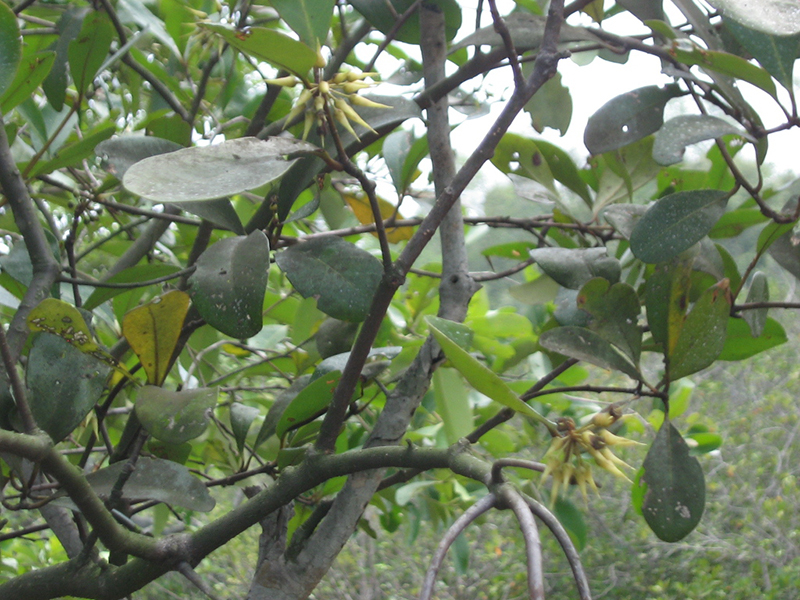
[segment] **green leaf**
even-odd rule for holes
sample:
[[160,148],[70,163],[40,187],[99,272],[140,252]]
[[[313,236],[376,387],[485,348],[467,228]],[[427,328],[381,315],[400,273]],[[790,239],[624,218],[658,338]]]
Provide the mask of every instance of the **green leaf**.
[[581,551],[585,548],[588,538],[588,528],[586,524],[581,511],[570,501],[562,496],[558,496],[553,507],[553,512],[565,529],[575,545],[576,550]]
[[659,431],[645,459],[639,476],[634,484],[634,499],[650,528],[662,541],[675,542],[681,540],[697,526],[703,514],[705,503],[705,483],[703,471],[697,459],[690,456],[687,444],[671,423],[667,420]]
[[755,141],[751,136],[738,127],[722,119],[708,115],[680,115],[669,120],[661,128],[656,135],[653,147],[653,159],[658,163],[665,166],[677,163],[682,160],[686,147],[705,140],[719,138],[724,135],[735,134],[745,138],[751,141]]
[[21,58],[22,48],[21,38],[16,16],[9,6],[4,3],[0,3],[0,95],[4,94],[11,86],[15,79]]
[[472,407],[469,401],[468,392],[461,377],[455,369],[441,368],[434,372],[433,381],[437,412],[441,416],[448,444],[454,444],[460,439],[470,433],[474,428]]
[[164,155],[153,156],[137,162],[128,169],[123,178],[123,185],[131,192],[156,202],[180,202],[217,199],[259,187],[277,179],[291,167],[294,161],[285,156],[312,152],[318,148],[305,142],[288,138],[271,138],[264,140],[249,137],[225,141],[215,145],[183,149]]
[[710,4],[720,9],[729,17],[750,28],[770,34],[784,36],[800,33],[800,15],[794,2],[782,0],[759,0],[758,4],[754,6],[749,0],[711,0]]
[[98,130],[75,142],[63,147],[53,154],[52,159],[42,162],[38,162],[30,171],[29,175],[33,177],[47,174],[64,167],[76,165],[86,158],[94,154],[97,145],[112,136],[116,129],[115,125],[110,123],[99,126]]
[[31,310],[27,318],[28,327],[34,332],[43,331],[60,337],[83,353],[96,352],[99,348],[93,340],[93,336],[81,313],[76,307],[55,298],[46,298]]
[[723,17],[723,22],[726,29],[731,32],[738,42],[758,61],[760,65],[788,90],[792,90],[793,84],[793,69],[795,60],[800,50],[800,35],[784,36],[773,35],[749,28],[730,18]]
[[704,69],[748,82],[761,89],[777,99],[777,91],[773,80],[766,70],[753,64],[738,56],[724,52],[710,51],[696,46],[690,51],[675,46],[670,53],[680,62],[688,66],[697,65]]
[[592,206],[592,198],[588,186],[582,178],[577,167],[569,154],[560,148],[550,143],[543,140],[537,140],[535,143],[538,151],[544,159],[548,166],[553,177],[559,182],[582,198],[588,206]]
[[579,292],[577,298],[577,306],[592,316],[589,327],[603,338],[616,346],[636,365],[640,362],[642,331],[638,324],[638,320],[641,309],[639,297],[633,287],[625,283],[617,283],[613,285],[603,278],[595,278],[586,283]]
[[105,389],[110,367],[91,355],[83,352],[61,337],[47,333],[37,335],[29,352],[26,374],[29,404],[36,423],[56,442],[60,441],[75,429],[93,408]]
[[122,321],[122,332],[140,361],[147,375],[148,383],[155,385],[161,385],[165,379],[171,362],[172,356],[180,335],[185,317],[188,311],[190,299],[186,293],[178,290],[173,290],[127,313]]
[[257,407],[244,405],[238,402],[233,402],[230,407],[230,415],[231,429],[240,454],[244,448],[246,438],[251,427],[256,418],[261,414]]
[[284,69],[297,75],[303,77],[309,72],[316,62],[317,58],[316,51],[307,45],[275,30],[262,27],[251,27],[244,30],[239,30],[230,26],[212,23],[198,23],[199,27],[212,31],[236,49],[253,58],[265,61],[280,69]]
[[45,94],[49,103],[55,111],[59,111],[63,108],[68,80],[67,74],[68,70],[68,51],[71,41],[78,37],[81,31],[83,20],[90,12],[89,7],[74,7],[67,10],[60,18],[57,24],[58,38],[52,47],[57,54],[52,68],[42,84]]
[[547,128],[558,130],[562,136],[565,135],[570,123],[572,115],[572,100],[569,89],[561,83],[561,73],[557,73],[541,87],[525,105],[524,110],[530,115],[532,127],[540,134]]
[[496,374],[462,348],[453,340],[431,323],[431,319],[427,319],[431,331],[447,357],[452,364],[470,384],[476,390],[495,401],[522,414],[533,418],[551,428],[551,423],[518,397],[516,393]]
[[104,167],[121,180],[132,165],[146,158],[179,150],[183,147],[170,140],[150,136],[128,135],[122,135],[102,142],[95,148],[95,152],[101,159]]
[[[740,361],[787,342],[788,338],[783,326],[772,318],[766,318],[763,328],[758,337],[754,337],[750,327],[744,319],[729,318],[727,325],[725,344],[717,360]],[[745,311],[746,314],[754,311]]]
[[335,0],[271,0],[271,4],[278,12],[281,17],[292,30],[297,33],[301,41],[314,50],[324,43],[329,30],[335,4]]
[[736,237],[748,228],[765,222],[770,219],[763,215],[759,209],[738,208],[738,209],[727,212],[719,219],[708,234],[710,238],[714,239]]
[[648,86],[625,93],[611,100],[602,107],[589,119],[584,134],[584,142],[588,150],[593,154],[600,154],[617,149],[641,139],[655,132],[662,126],[664,107],[669,100],[681,94],[679,87],[673,83],[663,88],[656,86]]
[[106,59],[115,33],[114,28],[109,18],[104,12],[94,11],[84,18],[79,35],[68,44],[68,60],[73,81],[79,93],[83,94],[92,82],[99,69]]
[[0,110],[3,114],[7,114],[20,103],[31,97],[47,75],[54,64],[55,52],[40,52],[23,57],[13,80],[9,83],[5,92],[0,94]]
[[474,334],[473,329],[461,323],[442,318],[435,316],[430,316],[426,318],[428,323],[432,325],[454,342],[465,351],[471,350]]
[[341,377],[341,371],[331,371],[310,383],[291,400],[281,414],[275,428],[275,433],[279,438],[283,438],[289,430],[303,423],[320,415],[326,410],[333,398],[333,395]]
[[693,308],[686,318],[674,348],[669,355],[669,379],[675,380],[703,369],[712,364],[720,355],[725,344],[727,324],[729,319],[731,300],[728,280],[724,279],[716,285],[706,290],[695,303]]
[[292,284],[304,298],[317,297],[317,308],[330,316],[344,321],[359,322],[365,319],[371,305],[373,296],[383,275],[383,267],[377,259],[367,252],[337,237],[326,236],[306,241],[290,247],[276,255],[276,263],[286,274]]
[[581,327],[568,326],[555,328],[544,332],[539,339],[540,346],[563,355],[585,361],[605,369],[619,371],[638,381],[644,381],[643,376],[633,364],[607,341],[591,330]]
[[675,261],[658,265],[652,275],[648,278],[646,286],[645,299],[648,324],[655,343],[662,344],[666,353],[669,353],[676,343],[684,324],[685,316],[689,300],[689,291],[691,282],[692,260],[675,260]]
[[602,277],[614,283],[619,279],[621,269],[619,261],[615,258],[607,256],[607,248],[582,248],[578,249],[560,248],[538,248],[530,251],[530,255],[544,273],[566,288],[577,290],[589,280],[596,277]]
[[723,442],[723,438],[718,434],[704,431],[693,433],[689,431],[686,436],[688,438],[687,443],[690,449],[690,455],[695,456],[712,452],[720,447]]
[[[397,16],[403,14],[414,4],[414,0],[351,0],[350,4],[376,28],[383,33],[388,33],[393,30],[397,20]],[[433,4],[444,12],[446,39],[449,41],[453,39],[461,26],[462,20],[461,9],[457,0],[434,0]],[[419,17],[418,13],[412,15],[400,29],[395,34],[393,39],[410,44],[420,44]],[[391,10],[387,5],[390,1]]]
[[404,178],[404,165],[414,141],[411,131],[399,130],[390,134],[384,138],[382,149],[382,155],[389,171],[392,181],[399,196],[403,194],[411,182]]
[[231,231],[240,235],[246,235],[245,229],[237,213],[230,200],[226,198],[220,198],[215,200],[195,201],[189,201],[180,203],[180,208],[187,212],[203,218],[219,228]]
[[[753,274],[749,291],[745,303],[754,303],[767,302],[769,299],[769,289],[766,275],[762,272],[758,271]],[[767,318],[768,308],[761,308],[759,309],[744,311],[743,317],[749,326],[753,337],[758,337],[762,335]]]
[[254,451],[258,449],[265,441],[275,434],[277,425],[282,415],[286,408],[294,399],[309,383],[311,379],[311,375],[307,374],[299,377],[289,387],[279,394],[270,407],[253,446]]
[[793,231],[793,224],[785,224],[781,225],[771,222],[765,228],[759,237],[759,247],[763,245],[768,247],[769,255],[784,269],[796,277],[800,279],[800,246],[797,242],[798,238]]
[[[181,270],[178,266],[159,263],[137,265],[124,270],[107,279],[105,282],[110,284],[133,283],[155,279],[173,274]],[[130,291],[130,289],[122,288],[113,288],[97,287],[83,304],[83,308],[87,310],[92,310],[108,300],[119,295]]]
[[602,214],[606,221],[625,239],[629,239],[636,224],[639,220],[647,211],[647,207],[642,205],[626,204],[616,204],[605,208]]
[[269,270],[269,244],[265,234],[259,229],[247,236],[240,236],[223,239],[210,247],[197,260],[197,269],[189,279],[189,293],[198,311],[208,324],[227,335],[238,338],[248,338],[258,333],[263,325],[262,311]]
[[211,411],[216,406],[218,395],[218,388],[207,388],[173,391],[147,384],[138,390],[135,406],[136,414],[143,427],[155,438],[171,444],[182,444],[201,435],[206,429]]
[[630,237],[631,250],[636,257],[647,263],[657,263],[669,261],[692,246],[706,235],[724,212],[729,193],[716,190],[695,190],[672,194],[657,201],[639,220],[632,232]]
[[[156,500],[171,505],[202,512],[209,512],[215,507],[215,501],[203,483],[185,467],[169,460],[140,457],[123,490],[123,497],[130,499],[143,499]],[[108,497],[126,465],[124,461],[90,474],[86,478],[97,494],[103,497]]]

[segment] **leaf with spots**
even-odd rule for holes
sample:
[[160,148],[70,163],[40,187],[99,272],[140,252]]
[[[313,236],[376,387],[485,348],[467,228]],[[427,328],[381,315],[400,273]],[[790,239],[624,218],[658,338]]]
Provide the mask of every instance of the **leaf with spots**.
[[369,253],[337,237],[327,236],[299,243],[276,255],[276,262],[298,292],[305,298],[316,297],[318,308],[330,316],[343,321],[360,322],[366,318],[375,292],[383,274],[382,264]]
[[695,303],[692,310],[686,318],[674,348],[669,355],[669,378],[673,381],[701,370],[711,365],[720,355],[725,345],[727,325],[732,302],[728,279],[723,279],[717,284],[705,290]]
[[640,301],[635,289],[626,283],[619,282],[613,285],[603,278],[594,278],[583,286],[577,295],[577,306],[592,316],[589,328],[624,352],[627,357],[635,364],[639,363],[641,349],[642,331],[638,323],[638,318],[641,311]]
[[636,257],[647,263],[658,263],[667,262],[692,246],[707,234],[724,213],[729,194],[719,190],[702,189],[675,193],[660,199],[642,216],[634,227],[630,237],[631,250]]
[[674,542],[681,540],[697,526],[703,514],[705,502],[705,484],[703,471],[697,459],[690,455],[688,446],[678,431],[670,422],[666,421],[659,431],[649,451],[633,485],[632,498],[634,506],[644,517],[651,530],[663,541]]
[[161,385],[165,379],[171,363],[172,356],[179,338],[185,317],[188,311],[190,299],[186,293],[178,290],[173,290],[127,313],[123,319],[122,330],[124,336],[139,359],[147,375],[148,383],[155,385]]
[[638,381],[644,381],[643,377],[636,366],[610,343],[591,330],[582,327],[568,326],[562,326],[544,332],[540,337],[539,342],[542,347],[560,354],[588,362],[604,369],[621,371],[630,377]]
[[93,408],[105,389],[110,367],[91,355],[80,350],[61,337],[41,332],[35,339],[29,352],[26,377],[30,407],[36,422],[55,442],[59,442],[75,429]]
[[196,271],[189,280],[191,298],[198,311],[208,324],[227,335],[242,339],[254,336],[262,329],[263,323],[262,311],[269,270],[269,243],[263,231],[257,230],[248,235],[226,238],[211,246],[198,258]]
[[649,86],[630,91],[614,98],[604,105],[589,119],[584,134],[584,144],[592,154],[600,154],[621,148],[654,133],[662,126],[664,109],[667,102],[682,93],[677,85],[673,84],[663,87]]
[[210,414],[217,402],[218,388],[205,388],[176,391],[172,391],[149,385],[141,388],[138,392],[135,405],[136,414],[143,427],[156,439],[171,444],[182,444],[201,435],[206,429]]
[[91,332],[79,310],[75,307],[63,301],[53,298],[46,298],[33,309],[28,316],[27,321],[29,328],[34,332],[43,331],[60,337],[83,353],[90,353],[99,349],[97,344],[93,340]]

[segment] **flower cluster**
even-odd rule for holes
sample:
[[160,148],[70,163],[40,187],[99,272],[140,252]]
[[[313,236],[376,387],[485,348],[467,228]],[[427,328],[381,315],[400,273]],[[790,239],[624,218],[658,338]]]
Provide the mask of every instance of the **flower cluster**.
[[[292,75],[275,79],[267,79],[265,83],[286,87],[294,87],[299,84],[304,86],[286,119],[285,123],[290,123],[301,114],[305,114],[303,137],[304,141],[315,121],[324,124],[329,113],[346,130],[356,138],[360,139],[350,123],[354,123],[374,132],[373,128],[357,113],[353,106],[380,108],[391,108],[390,106],[373,101],[358,94],[360,90],[373,86],[375,84],[364,80],[378,75],[372,72],[360,73],[352,71],[341,71],[329,80],[321,80],[315,83],[309,82]],[[327,107],[331,113],[325,112]]]
[[566,489],[571,483],[578,486],[585,500],[588,501],[587,488],[598,490],[592,474],[591,464],[586,460],[588,454],[598,466],[615,475],[630,481],[618,466],[633,468],[613,453],[610,447],[637,445],[638,442],[613,434],[607,429],[622,416],[619,410],[613,407],[611,409],[595,414],[588,424],[578,428],[571,418],[562,418],[557,421],[558,429],[561,435],[554,438],[543,459],[546,468],[543,474],[543,482],[551,475],[553,479],[551,502],[554,503],[560,489]]

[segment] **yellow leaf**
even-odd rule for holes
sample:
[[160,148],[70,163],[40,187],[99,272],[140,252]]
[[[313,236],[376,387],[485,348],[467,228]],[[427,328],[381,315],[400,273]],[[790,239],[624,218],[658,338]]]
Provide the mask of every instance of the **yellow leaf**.
[[[375,222],[372,210],[367,198],[357,196],[350,194],[343,194],[343,198],[354,213],[356,217],[361,224],[371,224]],[[413,234],[413,227],[388,227],[386,230],[387,238],[390,243],[397,243],[401,241],[410,239]],[[395,213],[395,206],[382,198],[378,198],[378,202],[381,215],[384,220],[391,218]],[[403,219],[402,215],[398,212],[396,216],[398,220]],[[378,236],[373,231],[373,235]]]
[[122,327],[123,334],[138,357],[148,377],[148,384],[161,385],[166,377],[173,353],[177,344],[190,301],[188,294],[175,290],[167,293],[142,306],[136,308],[126,314],[123,320]]

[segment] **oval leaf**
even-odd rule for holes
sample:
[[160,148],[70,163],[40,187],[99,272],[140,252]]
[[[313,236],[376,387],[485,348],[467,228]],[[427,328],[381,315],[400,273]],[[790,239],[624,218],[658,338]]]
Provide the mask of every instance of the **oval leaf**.
[[205,431],[211,410],[217,405],[218,388],[206,388],[176,391],[170,391],[150,384],[139,389],[135,405],[136,414],[144,428],[155,438],[171,444],[181,444],[197,437]]
[[179,150],[183,147],[171,140],[150,136],[123,135],[102,142],[94,149],[97,156],[101,158],[104,168],[121,179],[132,165],[146,158]]
[[725,28],[730,31],[743,48],[755,58],[763,68],[767,71],[788,90],[792,90],[793,82],[793,67],[800,48],[800,35],[784,36],[778,36],[754,30],[745,26],[730,18],[722,18]]
[[317,147],[302,141],[286,138],[270,138],[265,140],[250,137],[226,141],[216,145],[183,149],[161,156],[147,158],[131,166],[123,177],[123,185],[131,192],[155,202],[179,202],[216,199],[259,187],[277,179],[291,167],[295,160],[284,158],[289,155],[313,152]]
[[773,319],[768,317],[765,321],[763,328],[758,337],[753,337],[751,327],[741,319],[732,318],[728,320],[725,344],[718,358],[719,360],[734,361],[744,360],[759,353],[787,342],[787,335],[782,325]]
[[252,27],[242,30],[221,24],[209,23],[200,23],[199,26],[214,32],[236,49],[251,57],[265,61],[281,69],[285,69],[298,75],[305,76],[318,60],[315,50],[305,44],[275,30],[263,27]]
[[727,202],[728,192],[716,190],[693,190],[669,195],[658,200],[639,220],[633,229],[630,238],[631,250],[636,257],[647,263],[655,263],[666,262],[688,249],[705,236],[724,213]]
[[282,439],[288,431],[321,414],[325,411],[332,400],[333,395],[341,377],[341,371],[332,371],[310,383],[292,399],[283,411],[275,427],[275,434]]
[[579,249],[559,248],[539,248],[530,251],[530,255],[544,273],[561,285],[569,289],[577,290],[588,281],[596,277],[601,277],[615,283],[619,278],[621,270],[619,261],[615,258],[607,256],[607,248],[583,248]]
[[548,330],[540,336],[539,342],[542,347],[560,354],[588,362],[605,369],[621,371],[636,380],[643,381],[643,377],[636,367],[607,341],[591,330],[580,327],[567,326]]
[[257,407],[244,405],[238,402],[233,402],[230,407],[230,415],[231,429],[237,444],[237,447],[240,453],[243,451],[246,438],[254,420],[259,416],[260,412]]
[[221,332],[236,338],[248,338],[258,333],[263,325],[262,311],[268,276],[269,262],[269,244],[265,234],[259,229],[247,236],[230,237],[219,241],[204,252],[197,261],[197,269],[189,280],[191,297],[197,309],[206,322]]
[[705,504],[705,484],[703,471],[697,459],[690,455],[688,446],[680,434],[668,420],[662,425],[646,457],[637,482],[635,484],[634,497],[641,498],[641,512],[653,532],[663,541],[674,542],[681,540],[695,528],[702,516]]
[[792,35],[800,32],[800,7],[794,1],[778,0],[760,0],[755,7],[750,0],[709,0],[710,4],[724,11],[726,15],[753,29],[775,35]]
[[624,352],[634,364],[638,364],[641,350],[642,331],[638,323],[641,307],[639,298],[634,288],[625,283],[610,284],[606,279],[596,278],[586,283],[579,292],[577,298],[577,306],[592,316],[589,328]]
[[42,332],[35,339],[29,353],[26,375],[30,407],[36,422],[55,442],[59,442],[75,429],[93,408],[105,389],[110,367],[91,355],[83,352],[60,337]]
[[732,303],[728,279],[724,279],[717,284],[706,290],[695,303],[693,308],[686,318],[675,345],[669,356],[669,378],[674,380],[701,370],[711,365],[719,356],[725,344],[727,323]]
[[148,384],[161,385],[166,377],[173,353],[180,335],[185,317],[188,311],[190,299],[186,293],[178,290],[173,290],[127,313],[123,319],[122,326],[123,334],[138,357],[148,377]]
[[754,141],[748,134],[738,127],[722,119],[708,115],[682,115],[673,118],[666,122],[656,135],[653,147],[653,160],[662,165],[670,165],[681,161],[687,146],[706,140],[718,138],[730,134],[736,134]]
[[[125,484],[123,491],[123,498],[157,500],[166,504],[207,513],[215,507],[215,501],[201,481],[193,475],[186,467],[168,460],[140,457],[136,463],[136,467]],[[122,471],[126,466],[126,462],[121,462],[87,475],[88,481],[100,497],[108,497],[119,478]]]
[[271,0],[272,5],[286,23],[299,36],[301,41],[312,48],[316,48],[324,44],[329,29],[335,3],[335,0]]
[[92,82],[98,70],[106,59],[114,36],[114,28],[109,18],[103,11],[93,11],[83,21],[80,32],[76,38],[69,43],[68,52],[68,60],[73,81],[80,94],[84,93]]
[[673,84],[662,88],[655,86],[648,86],[625,93],[609,101],[590,118],[584,133],[584,142],[588,150],[593,154],[600,154],[626,146],[655,132],[662,126],[664,107],[669,100],[681,94],[678,86]]
[[276,263],[286,274],[292,284],[304,298],[316,297],[318,308],[330,316],[343,321],[360,322],[366,318],[374,294],[383,274],[382,264],[369,253],[337,237],[325,236],[291,246],[276,256]]

